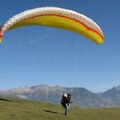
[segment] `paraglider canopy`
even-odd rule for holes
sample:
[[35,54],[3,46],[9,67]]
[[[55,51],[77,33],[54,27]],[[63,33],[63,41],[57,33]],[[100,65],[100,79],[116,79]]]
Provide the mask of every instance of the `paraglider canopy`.
[[64,8],[50,7],[39,7],[41,8],[30,9],[32,10],[27,10],[16,15],[11,18],[2,25],[0,29],[0,41],[2,41],[3,34],[8,31],[19,27],[31,25],[37,25],[48,26],[63,29],[71,31],[82,35],[88,38],[94,42],[98,44],[99,44],[103,43],[104,39],[104,36],[102,31],[98,25],[92,20],[84,15],[71,10],[63,9]]

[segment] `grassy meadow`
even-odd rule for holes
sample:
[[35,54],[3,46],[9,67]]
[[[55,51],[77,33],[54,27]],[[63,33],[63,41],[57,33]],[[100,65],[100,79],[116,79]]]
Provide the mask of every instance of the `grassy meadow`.
[[63,109],[61,105],[52,104],[50,103],[46,103],[35,101],[22,100],[18,99],[8,98],[1,98],[0,96],[0,120],[120,120],[120,108],[98,108],[100,109],[94,108],[87,108],[71,107],[71,109],[68,115],[66,116],[62,113],[64,113]]

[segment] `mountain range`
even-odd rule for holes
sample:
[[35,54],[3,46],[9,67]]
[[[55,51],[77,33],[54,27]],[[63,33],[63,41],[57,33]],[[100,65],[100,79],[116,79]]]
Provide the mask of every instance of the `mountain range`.
[[25,87],[21,87],[8,90],[0,91],[0,94],[6,96],[10,96],[19,98],[23,99],[40,100],[40,101],[56,103],[60,103],[61,98],[63,94],[63,93],[68,92],[66,93],[71,93],[72,97],[72,104],[75,105],[82,107],[117,107],[115,106],[119,107],[120,105],[120,86],[114,87],[106,91],[99,94],[98,93],[94,93],[85,88],[71,87],[73,88],[57,86],[41,85],[36,85],[38,86]]

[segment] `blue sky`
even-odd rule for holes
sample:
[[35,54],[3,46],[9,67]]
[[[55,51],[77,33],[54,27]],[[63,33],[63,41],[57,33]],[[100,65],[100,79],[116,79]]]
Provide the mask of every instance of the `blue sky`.
[[103,91],[110,88],[114,86],[120,85],[120,42],[119,38],[120,32],[119,28],[120,26],[120,17],[119,13],[120,9],[120,0],[94,0],[90,1],[80,0],[69,1],[65,0],[20,0],[21,1],[15,0],[1,0],[0,9],[0,24],[3,24],[6,20],[16,14],[28,9],[39,7],[48,6],[63,7],[61,8],[71,9],[81,13],[89,17],[95,21],[102,29],[104,33],[105,39],[104,44],[100,45],[96,45],[86,38],[77,34],[62,30],[53,28],[37,26],[27,27],[22,28],[7,32],[4,37],[1,45],[0,46],[0,88],[1,90],[13,88],[23,86],[28,86],[44,84],[65,86],[68,87],[84,87],[94,92]]

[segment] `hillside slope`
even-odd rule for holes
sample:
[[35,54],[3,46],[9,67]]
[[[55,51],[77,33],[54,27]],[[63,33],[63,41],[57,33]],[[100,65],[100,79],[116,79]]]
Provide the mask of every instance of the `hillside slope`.
[[66,117],[63,113],[63,108],[59,105],[52,104],[48,103],[44,103],[33,101],[23,100],[7,98],[1,98],[0,96],[0,120],[61,120],[65,119],[72,120],[101,120],[102,117],[102,120],[119,120],[120,118],[120,109],[118,108],[109,108],[103,109],[105,108],[97,109],[83,109],[76,107],[72,107],[70,113]]

